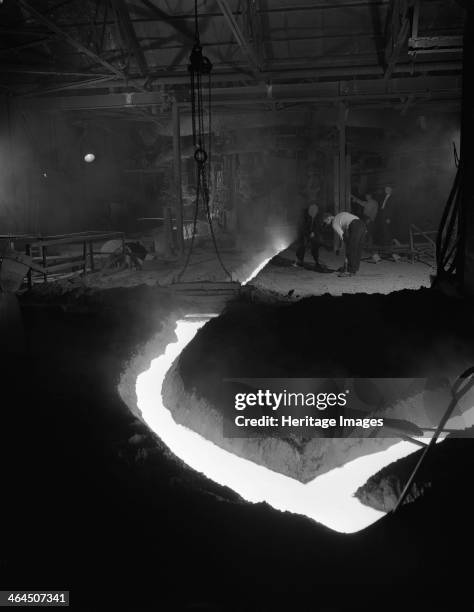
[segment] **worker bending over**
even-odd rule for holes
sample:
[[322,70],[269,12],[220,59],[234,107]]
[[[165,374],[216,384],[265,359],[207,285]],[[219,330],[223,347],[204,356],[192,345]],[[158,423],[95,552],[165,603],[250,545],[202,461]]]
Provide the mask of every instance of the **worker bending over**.
[[323,221],[326,225],[331,225],[334,231],[345,244],[346,256],[346,264],[343,271],[340,272],[339,276],[352,276],[358,272],[361,258],[363,245],[367,232],[366,224],[358,217],[348,212],[341,212],[334,216],[328,213],[324,214]]

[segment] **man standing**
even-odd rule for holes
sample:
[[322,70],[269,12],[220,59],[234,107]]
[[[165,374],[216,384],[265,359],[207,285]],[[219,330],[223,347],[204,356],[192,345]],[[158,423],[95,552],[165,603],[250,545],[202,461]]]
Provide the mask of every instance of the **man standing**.
[[[389,186],[385,186],[385,196],[380,206],[377,220],[378,234],[378,240],[380,244],[385,250],[389,250],[392,243],[392,230],[394,210],[395,206],[394,207],[393,189]],[[399,261],[400,257],[396,254],[392,253],[392,257],[395,261]],[[378,256],[374,253],[374,257]]]
[[294,266],[303,266],[306,248],[308,245],[315,263],[315,270],[318,272],[326,272],[327,268],[319,262],[319,251],[322,244],[321,227],[321,220],[319,216],[319,207],[314,203],[303,209],[298,222],[296,249],[296,260]]
[[393,213],[393,189],[389,186],[385,186],[385,196],[380,206],[378,223],[380,235],[380,244],[385,247],[390,246],[392,235],[392,228],[391,228]]
[[323,222],[328,225],[332,225],[333,230],[345,244],[346,254],[346,263],[344,271],[340,272],[337,276],[353,276],[358,272],[362,253],[363,243],[367,233],[367,229],[365,223],[358,217],[348,212],[342,212],[334,216],[328,213],[324,214]]
[[365,193],[365,200],[361,200],[351,194],[351,199],[356,202],[360,205],[363,211],[363,219],[366,223],[368,240],[368,246],[372,247],[374,240],[374,235],[375,223],[377,216],[379,207],[377,202],[370,193]]

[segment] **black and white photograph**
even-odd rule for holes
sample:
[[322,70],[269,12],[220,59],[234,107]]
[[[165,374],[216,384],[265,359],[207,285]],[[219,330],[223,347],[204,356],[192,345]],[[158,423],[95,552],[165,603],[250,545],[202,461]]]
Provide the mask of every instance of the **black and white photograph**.
[[0,0],[0,608],[62,607],[80,611],[298,612],[464,610],[472,608],[474,428],[474,3],[469,0]]

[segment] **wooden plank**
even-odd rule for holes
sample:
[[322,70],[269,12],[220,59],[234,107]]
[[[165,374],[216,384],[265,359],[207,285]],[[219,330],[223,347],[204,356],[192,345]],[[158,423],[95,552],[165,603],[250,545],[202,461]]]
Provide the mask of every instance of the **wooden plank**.
[[71,269],[74,267],[80,267],[84,268],[86,264],[86,259],[82,258],[73,262],[69,262],[60,264],[56,264],[52,266],[48,266],[46,269],[47,274],[52,273],[59,271]]
[[424,50],[422,49],[430,50],[449,49],[450,51],[462,49],[462,35],[454,36],[413,37],[409,39],[409,47],[414,50]]

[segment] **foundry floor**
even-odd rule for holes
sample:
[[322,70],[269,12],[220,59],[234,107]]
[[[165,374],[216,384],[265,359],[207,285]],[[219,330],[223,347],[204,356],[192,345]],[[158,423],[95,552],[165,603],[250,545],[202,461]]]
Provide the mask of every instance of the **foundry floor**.
[[[232,280],[244,283],[265,259],[271,259],[253,280],[251,284],[260,290],[281,297],[291,296],[292,299],[314,295],[322,295],[327,293],[334,295],[361,293],[381,293],[385,294],[406,289],[417,289],[430,286],[430,275],[434,273],[431,267],[421,262],[411,263],[407,258],[397,262],[385,258],[379,264],[370,263],[367,255],[362,262],[359,273],[356,277],[341,278],[335,273],[316,273],[312,268],[312,261],[310,255],[306,255],[307,268],[295,268],[291,265],[295,259],[294,247],[290,247],[275,256],[276,250],[252,249],[226,249],[221,254],[223,262],[232,275]],[[70,288],[75,284],[96,289],[108,289],[143,285],[167,287],[179,280],[182,282],[221,282],[230,280],[220,265],[212,248],[208,245],[196,247],[186,270],[180,279],[179,276],[183,268],[183,261],[146,261],[142,270],[129,269],[89,272],[85,278],[78,276],[60,281]],[[336,271],[343,263],[342,255],[337,256],[332,252],[322,250],[320,259],[329,269]],[[42,282],[35,286],[43,293]]]
[[[271,260],[252,282],[258,289],[275,293],[284,296],[290,295],[294,298],[312,295],[321,295],[327,293],[334,295],[361,293],[381,293],[386,294],[396,291],[407,289],[418,289],[422,287],[430,287],[430,276],[434,270],[422,262],[412,263],[405,258],[397,262],[385,258],[377,264],[371,263],[365,257],[361,264],[359,273],[353,277],[341,278],[335,273],[317,273],[311,269],[311,257],[307,254],[305,263],[309,264],[308,268],[296,268],[291,265],[295,260],[294,248],[290,247]],[[320,257],[321,262],[334,271],[343,266],[343,257],[323,250]]]
[[[179,279],[182,282],[220,282],[230,280],[220,264],[212,248],[199,247],[194,250],[188,265],[181,278],[179,276],[183,269],[184,262],[163,262],[155,261],[145,262],[142,270],[128,269],[115,271],[90,273],[86,276],[85,284],[96,289],[106,289],[122,287],[131,287],[143,284],[151,286],[168,286]],[[261,249],[248,250],[242,251],[229,249],[221,253],[222,262],[231,274],[234,281],[244,282],[265,258],[274,254],[274,252],[267,253]]]

